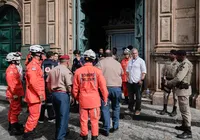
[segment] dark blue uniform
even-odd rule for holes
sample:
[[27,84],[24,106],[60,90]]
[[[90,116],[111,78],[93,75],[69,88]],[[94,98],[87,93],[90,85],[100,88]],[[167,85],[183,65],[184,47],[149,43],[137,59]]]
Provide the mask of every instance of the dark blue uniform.
[[73,74],[76,70],[77,69],[81,67],[85,64],[84,58],[82,56],[79,61],[76,57],[73,61],[72,70]]
[[50,71],[52,69],[58,65],[58,63],[50,59],[45,59],[42,64],[42,68],[44,76],[45,84],[46,101],[46,102],[42,104],[41,111],[40,115],[39,122],[42,121],[44,121],[45,111],[45,109],[47,109],[48,117],[49,120],[51,120],[55,119],[55,113],[53,109],[52,98],[51,92],[50,94],[47,88],[46,81],[46,80],[48,76],[48,74]]

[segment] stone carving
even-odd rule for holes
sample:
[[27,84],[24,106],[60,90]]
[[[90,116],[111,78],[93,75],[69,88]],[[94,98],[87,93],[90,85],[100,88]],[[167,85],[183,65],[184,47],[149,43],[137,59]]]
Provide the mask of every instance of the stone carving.
[[121,10],[119,18],[115,18],[111,17],[109,21],[109,25],[127,25],[132,24],[133,26],[134,22],[134,14],[135,14],[133,9],[128,8],[124,8],[126,9]]
[[31,44],[31,28],[29,27],[24,27],[24,43],[27,44]]
[[196,29],[195,26],[196,22],[195,18],[179,18],[181,19],[177,19],[175,20],[176,26],[175,30],[176,34],[175,39],[176,44],[195,44],[196,33]]
[[190,8],[186,9],[180,9],[176,10],[175,17],[178,18],[191,17],[195,17],[196,12],[195,9],[196,8]]
[[52,44],[55,43],[55,26],[53,25],[49,25],[48,28],[48,43]]
[[54,2],[48,2],[48,21],[54,21],[55,19],[55,11]]
[[24,22],[26,23],[30,23],[31,21],[31,7],[30,3],[26,3],[28,4],[24,4]]
[[171,11],[171,0],[160,0],[161,2],[161,13],[170,13]]
[[171,41],[171,17],[161,17],[161,41]]

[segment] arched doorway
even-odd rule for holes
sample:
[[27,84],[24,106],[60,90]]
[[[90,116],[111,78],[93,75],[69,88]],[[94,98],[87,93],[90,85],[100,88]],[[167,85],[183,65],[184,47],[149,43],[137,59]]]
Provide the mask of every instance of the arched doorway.
[[6,84],[5,77],[5,71],[8,65],[6,61],[5,60],[6,55],[10,52],[20,51],[21,43],[21,31],[19,25],[20,20],[20,16],[17,10],[13,7],[8,5],[3,5],[5,6],[0,7],[0,85],[4,85]]

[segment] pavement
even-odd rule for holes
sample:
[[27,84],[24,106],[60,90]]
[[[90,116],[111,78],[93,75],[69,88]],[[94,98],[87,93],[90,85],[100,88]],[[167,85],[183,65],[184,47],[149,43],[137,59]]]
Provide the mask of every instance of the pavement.
[[[128,107],[126,106],[121,106],[120,122],[120,126],[118,131],[113,134],[110,133],[109,137],[105,137],[101,135],[97,138],[100,140],[178,140],[175,135],[183,133],[174,129],[175,125],[180,125],[181,121],[181,116],[179,111],[176,117],[171,117],[167,115],[162,116],[155,113],[156,109],[162,109],[162,106],[158,106],[146,104],[142,104],[142,111],[140,116],[131,116],[127,114],[124,114],[124,110]],[[10,136],[7,130],[8,126],[7,117],[7,113],[9,105],[6,101],[0,101],[0,140],[21,140],[21,136]],[[53,140],[55,132],[55,124],[46,121],[44,124],[38,124],[36,129],[38,133],[38,138],[35,140]],[[71,112],[70,115],[69,126],[70,132],[66,139],[67,140],[82,140],[79,136],[80,129],[79,118],[79,114]],[[192,126],[193,140],[200,140],[200,110],[195,109],[191,107],[192,119]],[[24,124],[28,115],[26,112],[26,108],[24,108],[20,116],[20,122]],[[173,107],[168,107],[168,110],[171,111]],[[103,125],[100,121],[100,127]],[[89,131],[89,140],[91,134]]]

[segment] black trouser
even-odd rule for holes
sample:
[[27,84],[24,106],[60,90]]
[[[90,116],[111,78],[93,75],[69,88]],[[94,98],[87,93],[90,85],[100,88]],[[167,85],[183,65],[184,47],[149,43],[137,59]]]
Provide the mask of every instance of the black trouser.
[[[127,84],[128,90],[129,102],[128,107],[130,111],[133,111],[133,108],[136,101],[135,111],[140,111],[141,109],[141,96],[142,98],[141,93],[141,85],[140,85],[137,83],[129,83]],[[134,95],[136,95],[136,100],[135,102]]]
[[40,116],[39,120],[42,121],[44,121],[45,111],[47,108],[48,119],[50,120],[55,119],[55,113],[52,102],[52,94],[51,94],[46,91],[47,95],[46,93],[46,101],[43,103],[42,104],[41,109]]

